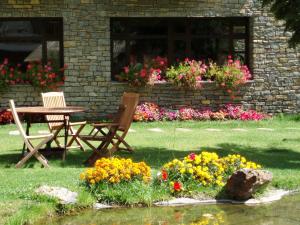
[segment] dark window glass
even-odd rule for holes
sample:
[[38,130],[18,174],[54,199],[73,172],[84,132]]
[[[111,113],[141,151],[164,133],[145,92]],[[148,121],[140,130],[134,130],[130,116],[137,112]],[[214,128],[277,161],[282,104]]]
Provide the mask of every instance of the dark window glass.
[[0,37],[5,38],[15,37],[18,38],[37,38],[41,37],[41,31],[39,31],[38,26],[39,28],[39,24],[32,23],[31,21],[2,21],[4,22],[0,22]]
[[63,38],[62,29],[62,19],[58,18],[0,18],[0,62],[2,62],[6,57],[11,65],[15,65],[20,64],[24,71],[28,62],[37,61],[44,63],[51,61],[55,67],[63,67],[63,53],[62,42]]
[[181,60],[182,60],[188,56],[186,51],[187,45],[186,47],[186,42],[183,40],[175,40],[174,43],[174,56],[176,60],[176,61]]
[[249,18],[245,17],[230,17],[226,18],[111,18],[111,35],[112,79],[122,71],[123,67],[132,62],[144,62],[157,56],[163,57],[167,57],[170,64],[172,64],[187,57],[200,60],[213,60],[219,64],[223,64],[226,60],[228,55],[232,55],[237,59],[239,59],[249,66],[249,32],[248,30]]

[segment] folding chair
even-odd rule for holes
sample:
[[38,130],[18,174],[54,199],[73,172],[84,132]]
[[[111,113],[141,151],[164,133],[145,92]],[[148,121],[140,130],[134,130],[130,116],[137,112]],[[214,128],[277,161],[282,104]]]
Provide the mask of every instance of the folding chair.
[[106,128],[107,126],[108,132],[100,132],[103,127],[104,123],[92,123],[93,128],[91,132],[87,135],[81,135],[79,136],[81,140],[87,144],[93,151],[93,152],[90,157],[85,162],[91,166],[93,166],[97,159],[98,159],[102,157],[111,157],[115,150],[116,149],[113,141],[112,141],[115,135],[120,124],[119,123],[119,119],[123,114],[126,108],[122,105],[120,105],[117,115],[115,118],[114,122],[110,123],[109,127],[105,124]]
[[[39,149],[53,138],[54,136],[52,133],[43,135],[26,135],[26,134],[19,119],[15,106],[14,102],[13,100],[9,100],[9,102],[12,114],[15,122],[26,146],[29,152],[16,164],[16,168],[18,168],[22,167],[27,160],[28,160],[33,156],[45,167],[49,167],[47,160],[39,151]],[[31,141],[36,139],[43,139],[35,146],[31,143],[33,142]]]
[[[66,148],[68,149],[73,148],[79,148],[83,151],[85,151],[83,146],[78,136],[84,127],[86,123],[86,121],[80,122],[72,122],[68,121],[67,125],[68,127],[68,131],[71,138],[67,144]],[[63,121],[65,116],[61,115],[48,115],[47,114],[46,119],[48,121],[48,125],[49,129],[54,135],[54,141],[57,145],[58,147],[63,148],[58,139],[58,137],[62,137],[63,136],[59,136],[60,131],[65,128],[63,122],[56,122],[59,121]],[[45,93],[40,94],[42,95],[43,105],[50,108],[55,107],[66,107],[66,104],[63,92],[49,92]],[[76,145],[72,145],[74,141],[78,144]],[[78,126],[79,126],[77,130],[73,127]]]
[[[114,146],[114,151],[121,150],[125,150],[131,152],[133,152],[133,148],[125,141],[125,138],[131,125],[133,119],[134,113],[139,101],[139,94],[135,93],[130,93],[124,92],[124,93],[121,100],[121,104],[124,108],[122,113],[120,113],[120,109],[119,107],[119,111],[116,115],[113,120],[113,123],[118,123],[119,123],[119,125],[113,138],[111,142]],[[94,128],[91,132],[91,133],[95,131],[96,128],[97,132],[103,134],[101,135],[106,135],[107,131],[110,127],[112,123],[96,123],[92,124]],[[123,145],[123,147],[119,146]]]

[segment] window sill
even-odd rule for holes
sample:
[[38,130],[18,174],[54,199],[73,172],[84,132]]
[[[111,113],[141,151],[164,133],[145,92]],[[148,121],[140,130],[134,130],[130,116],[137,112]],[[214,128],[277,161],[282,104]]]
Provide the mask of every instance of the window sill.
[[[126,82],[115,81],[111,81],[111,84],[114,85],[118,85],[122,86],[124,85],[128,85],[128,83]],[[162,85],[172,85],[172,83],[170,82],[157,82],[157,83],[155,82],[153,86]],[[215,84],[215,81],[197,81],[201,84]],[[249,80],[244,84],[250,84],[255,82],[254,78],[253,80]]]

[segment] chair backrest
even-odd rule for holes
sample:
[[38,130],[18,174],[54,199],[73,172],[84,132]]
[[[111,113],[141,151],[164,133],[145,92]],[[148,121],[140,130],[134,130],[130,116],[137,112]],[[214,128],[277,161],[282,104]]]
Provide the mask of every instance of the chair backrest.
[[120,124],[119,129],[125,132],[127,132],[132,122],[135,111],[139,101],[139,94],[135,93],[130,93],[124,92],[124,93],[121,100],[121,103],[124,107],[125,105],[124,111],[121,116],[119,122]]
[[11,110],[14,120],[15,124],[16,124],[19,131],[24,141],[27,143],[27,136],[23,128],[18,115],[16,110],[14,100],[9,100],[9,103]]
[[[45,93],[41,93],[43,103],[44,107],[52,108],[57,107],[65,107],[66,105],[64,94],[63,92],[47,92]],[[56,126],[62,125],[61,124],[61,122],[52,122],[51,124],[51,121],[62,121],[64,120],[64,116],[62,115],[47,115],[46,118],[49,123],[48,124],[50,128],[50,129]]]

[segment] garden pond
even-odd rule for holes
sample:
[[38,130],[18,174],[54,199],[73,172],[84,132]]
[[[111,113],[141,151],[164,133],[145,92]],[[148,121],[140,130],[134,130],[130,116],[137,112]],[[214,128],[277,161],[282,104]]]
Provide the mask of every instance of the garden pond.
[[112,224],[117,225],[162,225],[184,224],[189,225],[222,225],[241,225],[245,224],[250,225],[263,225],[267,224],[278,225],[296,225],[300,224],[300,194],[298,193],[284,197],[279,201],[267,204],[247,206],[248,205],[234,204],[218,204],[200,205],[173,207],[130,208],[109,209],[97,211],[93,210],[89,210],[75,216],[68,216],[54,219],[45,223],[51,225],[66,225],[70,224],[75,225],[95,225],[93,224],[110,225]]

